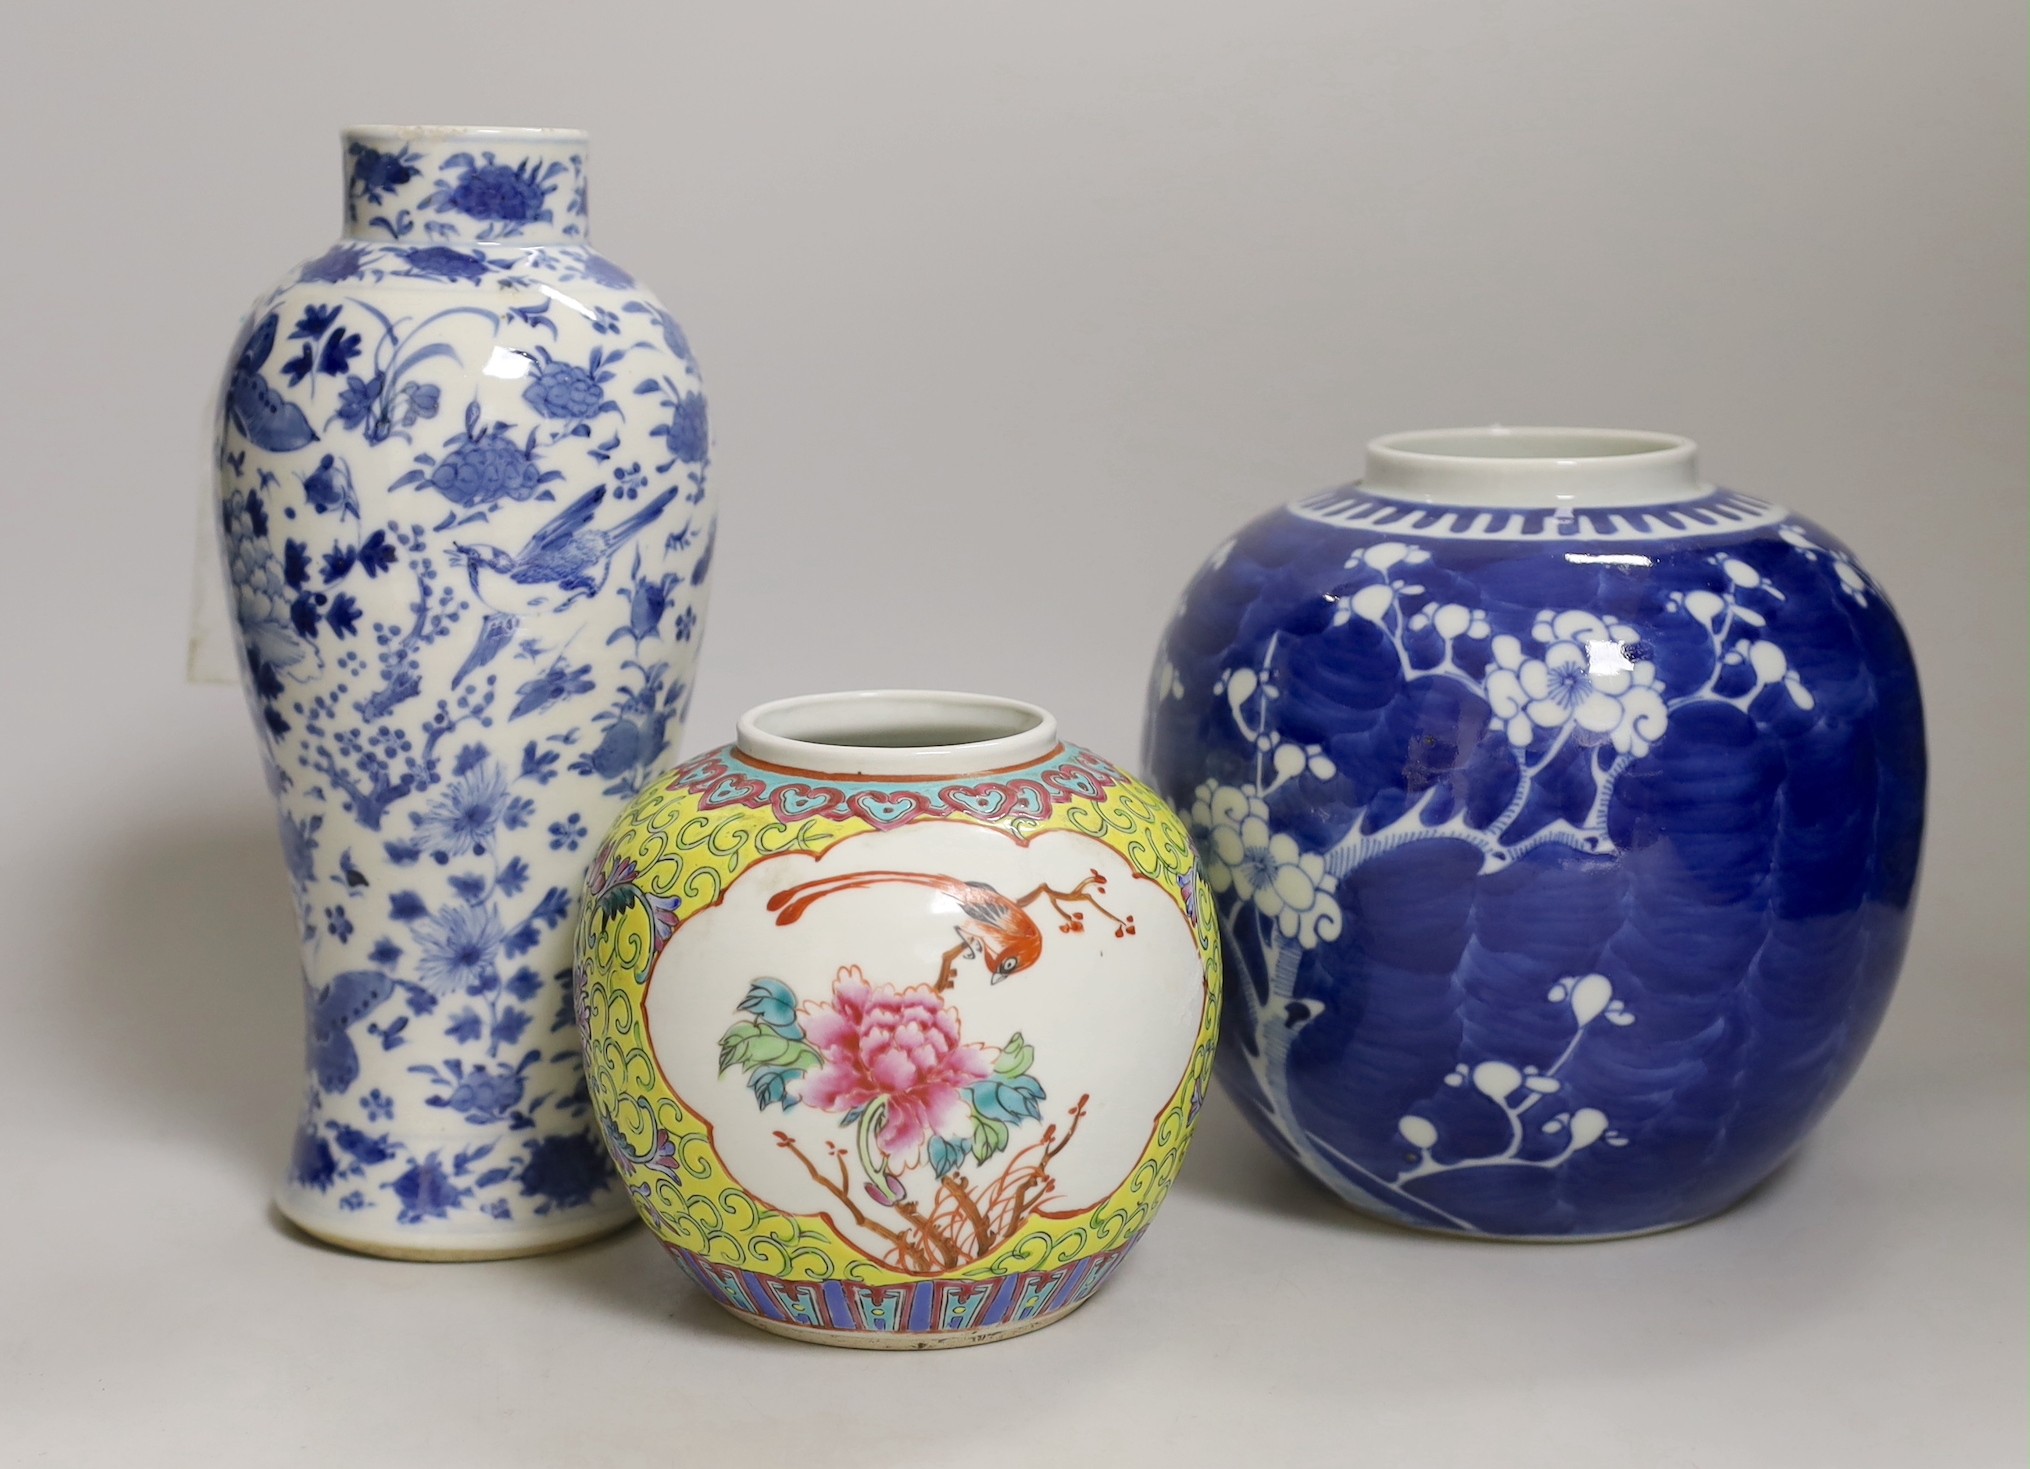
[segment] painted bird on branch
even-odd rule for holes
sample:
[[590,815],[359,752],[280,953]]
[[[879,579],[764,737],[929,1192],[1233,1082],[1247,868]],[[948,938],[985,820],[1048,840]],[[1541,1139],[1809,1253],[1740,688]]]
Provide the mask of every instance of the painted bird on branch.
[[1091,908],[1115,925],[1115,938],[1134,934],[1134,918],[1112,913],[1092,895],[1106,890],[1106,878],[1095,869],[1069,892],[1042,885],[1016,899],[987,884],[935,874],[880,870],[844,873],[799,884],[772,896],[766,905],[780,927],[794,923],[816,902],[835,893],[893,884],[927,888],[953,901],[964,917],[953,929],[960,941],[943,954],[934,990],[941,993],[954,985],[958,963],[964,958],[980,958],[993,984],[1034,965],[1042,955],[1043,931],[1025,909],[1046,899],[1059,917],[1060,933],[1082,932],[1086,920],[1073,904]]
[[465,567],[474,595],[490,610],[483,620],[478,642],[453,680],[455,685],[491,661],[513,639],[522,617],[562,609],[604,588],[615,554],[629,541],[660,517],[679,493],[676,488],[667,489],[637,511],[606,529],[593,528],[592,518],[608,493],[603,484],[582,494],[540,527],[518,553],[487,544],[453,544],[452,560]]

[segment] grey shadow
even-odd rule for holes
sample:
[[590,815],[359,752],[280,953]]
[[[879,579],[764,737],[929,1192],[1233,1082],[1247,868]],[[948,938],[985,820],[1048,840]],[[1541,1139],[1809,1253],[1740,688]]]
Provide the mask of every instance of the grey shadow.
[[687,1278],[646,1227],[637,1223],[601,1240],[550,1255],[501,1264],[577,1302],[589,1302],[611,1314],[668,1328],[672,1333],[708,1338],[716,1343],[797,1349],[799,1344],[782,1340],[743,1324],[713,1303]]
[[799,1350],[799,1346],[743,1325],[711,1302],[681,1273],[645,1227],[635,1222],[603,1238],[545,1254],[505,1260],[458,1262],[392,1260],[350,1251],[304,1232],[271,1203],[266,1213],[269,1227],[294,1243],[373,1270],[473,1271],[494,1273],[501,1289],[551,1294],[572,1307],[589,1304],[612,1315],[667,1329],[671,1339],[700,1338],[724,1345],[750,1344]]
[[1394,1227],[1361,1214],[1339,1201],[1328,1189],[1286,1159],[1246,1121],[1236,1106],[1215,1083],[1202,1112],[1175,1188],[1251,1212],[1343,1227],[1351,1233],[1400,1232]]
[[[1474,1249],[1493,1246],[1583,1244],[1598,1250],[1656,1237],[1639,1235],[1623,1240],[1537,1241],[1490,1240],[1469,1235],[1395,1225],[1357,1211],[1280,1153],[1254,1129],[1215,1083],[1175,1187],[1253,1212],[1342,1228],[1352,1234],[1378,1234]],[[1674,1234],[1722,1219],[1756,1217],[1773,1208],[1793,1189],[1809,1139],[1739,1200],[1714,1214],[1661,1233]]]
[[[1890,1215],[1861,1201],[1843,1208],[1839,1183],[1817,1175],[1808,1143],[1734,1205],[1706,1219],[1657,1233],[1613,1240],[1519,1242],[1405,1228],[1363,1216],[1296,1172],[1224,1097],[1209,1105],[1176,1186],[1197,1204],[1245,1214],[1236,1231],[1254,1250],[1232,1266],[1269,1298],[1293,1289],[1271,1261],[1300,1259],[1328,1321],[1333,1304],[1364,1300],[1369,1271],[1386,1272],[1365,1316],[1348,1308],[1346,1334],[1314,1324],[1310,1341],[1357,1363],[1377,1332],[1402,1357],[1476,1364],[1461,1371],[1505,1374],[1509,1385],[1551,1395],[1570,1391],[1559,1355],[1517,1354],[1462,1344],[1462,1332],[1475,1341],[1585,1341],[1590,1371],[1606,1383],[1651,1383],[1681,1370],[1702,1371],[1752,1350],[1773,1354],[1850,1310],[1854,1289],[1879,1268]],[[1272,1351],[1233,1354],[1233,1392],[1242,1397],[1265,1397],[1285,1388],[1287,1368]],[[1457,1409],[1450,1378],[1428,1384],[1432,1413]],[[1427,1386],[1397,1383],[1397,1392],[1424,1393]],[[1396,1396],[1390,1406],[1402,1412],[1410,1398]]]
[[358,1259],[367,1257],[322,1240],[302,1229],[281,1212],[280,1208],[271,1200],[266,1211],[266,1221],[273,1232],[295,1244],[338,1257]]
[[502,1279],[502,1289],[548,1292],[575,1305],[588,1303],[615,1316],[669,1328],[672,1336],[692,1334],[735,1343],[745,1341],[796,1347],[741,1324],[711,1302],[683,1274],[638,1220],[598,1240],[539,1255],[503,1260],[460,1262],[394,1260],[347,1250],[303,1231],[271,1203],[267,1211],[268,1224],[276,1233],[301,1246],[376,1270],[402,1270],[491,1272]]
[[1808,1135],[1774,1170],[1739,1199],[1717,1213],[1681,1228],[1695,1229],[1708,1222],[1731,1218],[1757,1218],[1768,1211],[1784,1207],[1783,1200],[1795,1192],[1803,1173],[1800,1165],[1808,1156],[1813,1142]]
[[109,1059],[106,1084],[123,1090],[133,1113],[186,1137],[200,1138],[240,1166],[265,1191],[282,1173],[300,1091],[304,1050],[299,965],[292,903],[273,826],[245,815],[144,826],[126,835],[88,880],[63,889],[77,911],[52,917],[95,941],[71,947],[73,970],[56,986],[77,1044]]

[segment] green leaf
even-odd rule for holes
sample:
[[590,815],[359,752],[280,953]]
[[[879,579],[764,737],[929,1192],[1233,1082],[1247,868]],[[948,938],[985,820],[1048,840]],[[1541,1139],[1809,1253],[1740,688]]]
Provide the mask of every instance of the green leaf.
[[802,1071],[819,1064],[819,1054],[805,1041],[786,1037],[772,1031],[762,1031],[745,1045],[744,1059],[747,1066],[773,1066]]
[[1010,1037],[993,1066],[994,1073],[1004,1078],[1012,1078],[1025,1074],[1034,1063],[1035,1055],[1034,1048],[1025,1041],[1019,1030]]
[[976,1162],[984,1163],[1007,1146],[1010,1134],[1007,1126],[990,1118],[976,1113],[973,1140],[973,1152]]
[[722,1073],[737,1063],[750,1070],[756,1063],[749,1058],[752,1046],[768,1032],[750,1021],[734,1024],[722,1037],[719,1046],[719,1069]]

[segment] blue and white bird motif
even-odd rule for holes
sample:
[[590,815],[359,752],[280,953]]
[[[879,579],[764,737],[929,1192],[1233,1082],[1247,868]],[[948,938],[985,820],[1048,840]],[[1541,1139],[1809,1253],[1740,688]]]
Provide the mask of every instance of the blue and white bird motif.
[[489,662],[513,640],[521,617],[560,610],[604,589],[613,559],[622,547],[661,516],[680,493],[675,487],[664,490],[646,505],[610,528],[595,529],[590,522],[609,491],[601,484],[577,498],[535,532],[518,554],[486,544],[454,544],[451,556],[465,567],[475,596],[490,610],[482,622],[479,641],[453,681],[458,683]]

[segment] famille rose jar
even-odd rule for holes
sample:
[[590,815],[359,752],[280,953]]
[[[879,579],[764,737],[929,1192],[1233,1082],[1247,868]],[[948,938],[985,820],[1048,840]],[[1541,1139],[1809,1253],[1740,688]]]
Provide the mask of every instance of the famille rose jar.
[[278,1208],[308,1233],[362,1252],[418,1259],[485,1259],[557,1249],[623,1226],[632,1218],[591,1120],[570,1015],[572,910],[596,836],[657,769],[681,727],[704,617],[715,526],[703,385],[683,332],[657,298],[588,244],[586,135],[553,129],[374,127],[348,130],[342,153],[344,235],[259,296],[228,356],[216,430],[216,500],[245,684],[293,892],[307,1014],[303,1104]]
[[633,1204],[676,1261],[713,1300],[757,1327],[804,1340],[879,1349],[959,1346],[1021,1334],[1052,1322],[1088,1300],[1142,1235],[1175,1177],[1209,1080],[1219,1007],[1219,949],[1184,827],[1151,791],[1091,752],[1060,742],[1051,716],[1025,703],[950,693],[874,692],[793,699],[762,706],[740,720],[737,740],[658,779],[625,812],[595,859],[578,928],[578,1007],[594,1109]]
[[1153,785],[1188,815],[1222,927],[1231,988],[1219,1061],[1222,1079],[1267,1139],[1356,1208],[1401,1224],[1471,1236],[1569,1240],[1641,1233],[1689,1223],[1729,1206],[1771,1173],[1828,1108],[1860,1062],[1888,1003],[1908,937],[1923,821],[1926,755],[1916,669],[1884,595],[1837,540],[1787,509],[1700,482],[1689,440],[1627,431],[1494,429],[1397,435],[1370,444],[1365,481],[1269,511],[1212,554],[1167,630],[1151,687],[1145,754]]

